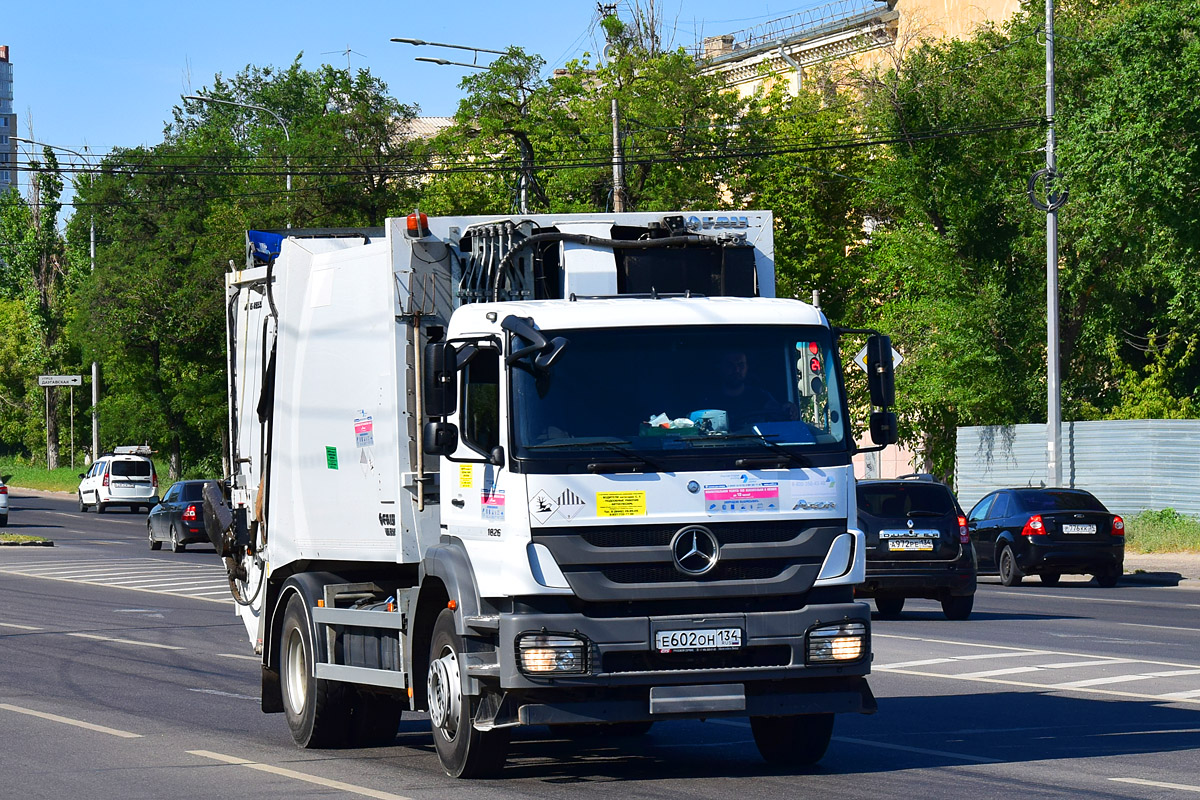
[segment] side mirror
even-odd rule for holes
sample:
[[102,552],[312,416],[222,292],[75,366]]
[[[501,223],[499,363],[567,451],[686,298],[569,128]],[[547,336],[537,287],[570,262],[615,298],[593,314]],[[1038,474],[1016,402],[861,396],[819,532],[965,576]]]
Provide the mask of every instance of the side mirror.
[[86,477],[84,473],[82,473],[77,476],[81,479],[83,479]]
[[457,354],[453,346],[444,341],[426,344],[424,355],[424,413],[429,416],[442,417],[455,413],[457,400]]
[[887,445],[894,444],[898,441],[897,418],[895,412],[884,411],[873,411],[870,416],[870,434],[873,442],[878,445]]
[[443,422],[429,422],[424,425],[422,436],[422,445],[424,453],[428,455],[447,456],[456,451],[458,447],[458,429],[453,423]]
[[[894,372],[890,337],[877,334],[868,337],[866,361],[869,387],[872,405],[886,410],[895,404]],[[875,422],[872,418],[872,429],[874,432]]]

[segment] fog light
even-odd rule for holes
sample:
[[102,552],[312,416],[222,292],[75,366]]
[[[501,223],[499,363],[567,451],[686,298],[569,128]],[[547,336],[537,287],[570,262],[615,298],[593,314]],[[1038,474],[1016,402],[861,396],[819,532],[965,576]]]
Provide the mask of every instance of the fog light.
[[587,642],[574,636],[537,633],[520,635],[517,640],[518,663],[522,671],[526,673],[543,675],[550,674],[580,674],[586,671],[586,662]]
[[815,628],[808,633],[807,659],[809,663],[826,663],[851,661],[859,659],[865,654],[867,630],[865,623],[853,622]]

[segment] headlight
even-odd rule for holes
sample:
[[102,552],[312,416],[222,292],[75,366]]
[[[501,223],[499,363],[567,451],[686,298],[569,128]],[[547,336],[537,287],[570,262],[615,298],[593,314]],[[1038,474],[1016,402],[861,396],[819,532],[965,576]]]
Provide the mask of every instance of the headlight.
[[808,663],[831,663],[859,660],[866,652],[867,629],[865,624],[858,622],[848,622],[811,629],[808,635],[807,658]]
[[528,633],[517,637],[518,664],[523,672],[536,675],[579,674],[586,672],[588,646],[586,641],[574,636],[558,634]]

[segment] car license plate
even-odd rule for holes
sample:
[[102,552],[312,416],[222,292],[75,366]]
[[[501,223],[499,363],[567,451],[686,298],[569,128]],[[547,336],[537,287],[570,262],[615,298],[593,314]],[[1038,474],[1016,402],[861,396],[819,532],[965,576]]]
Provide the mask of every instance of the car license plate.
[[131,482],[123,481],[114,481],[113,484],[114,488],[134,488],[135,484]]
[[658,631],[655,636],[655,647],[660,653],[723,650],[740,648],[742,643],[742,630],[738,628]]
[[1062,524],[1062,532],[1066,534],[1095,534],[1098,527],[1094,524]]
[[923,540],[909,539],[892,539],[888,541],[888,549],[891,551],[933,551],[933,542],[927,539]]

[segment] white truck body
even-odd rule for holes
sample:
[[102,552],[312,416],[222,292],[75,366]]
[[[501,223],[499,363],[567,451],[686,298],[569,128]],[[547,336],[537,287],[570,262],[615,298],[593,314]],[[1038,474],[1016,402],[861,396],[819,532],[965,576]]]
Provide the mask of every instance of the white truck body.
[[[398,699],[405,709],[430,709],[448,744],[438,752],[450,774],[482,774],[500,733],[517,724],[640,723],[682,716],[749,715],[753,721],[831,719],[832,712],[874,710],[864,677],[869,670],[869,611],[851,595],[864,570],[862,533],[856,530],[852,443],[830,325],[818,308],[774,297],[771,214],[665,216],[661,214],[549,215],[515,218],[390,219],[383,231],[289,236],[268,263],[228,274],[232,524],[210,534],[230,569],[241,619],[263,660],[264,710],[285,711],[299,744],[329,741],[299,702],[317,690]],[[773,382],[780,418],[737,430],[719,409],[716,431],[686,426],[679,414],[702,420],[716,377],[697,375],[740,347],[755,367],[780,368]],[[433,342],[459,358],[455,411],[431,418],[424,357]],[[565,631],[583,644],[546,651],[561,666],[584,657],[585,670],[547,677],[534,673],[523,640],[532,631]],[[530,340],[521,320],[549,336],[562,331],[567,342],[548,368],[513,354]],[[531,430],[534,425],[591,427],[610,411],[622,416],[623,438]],[[739,287],[740,297],[703,296],[697,291],[627,293],[648,281]],[[856,649],[850,657],[813,664],[815,641],[825,635]],[[458,644],[438,651],[435,621],[450,607]],[[307,684],[291,654],[305,638],[288,627],[309,627]],[[825,380],[797,385],[797,364],[816,357]],[[430,449],[430,422],[454,433],[450,448]],[[473,737],[444,720],[465,703]],[[343,699],[346,719],[364,717],[363,704]],[[288,623],[293,597],[305,621]],[[667,411],[675,428],[649,422]],[[757,353],[759,338],[784,345]]]

